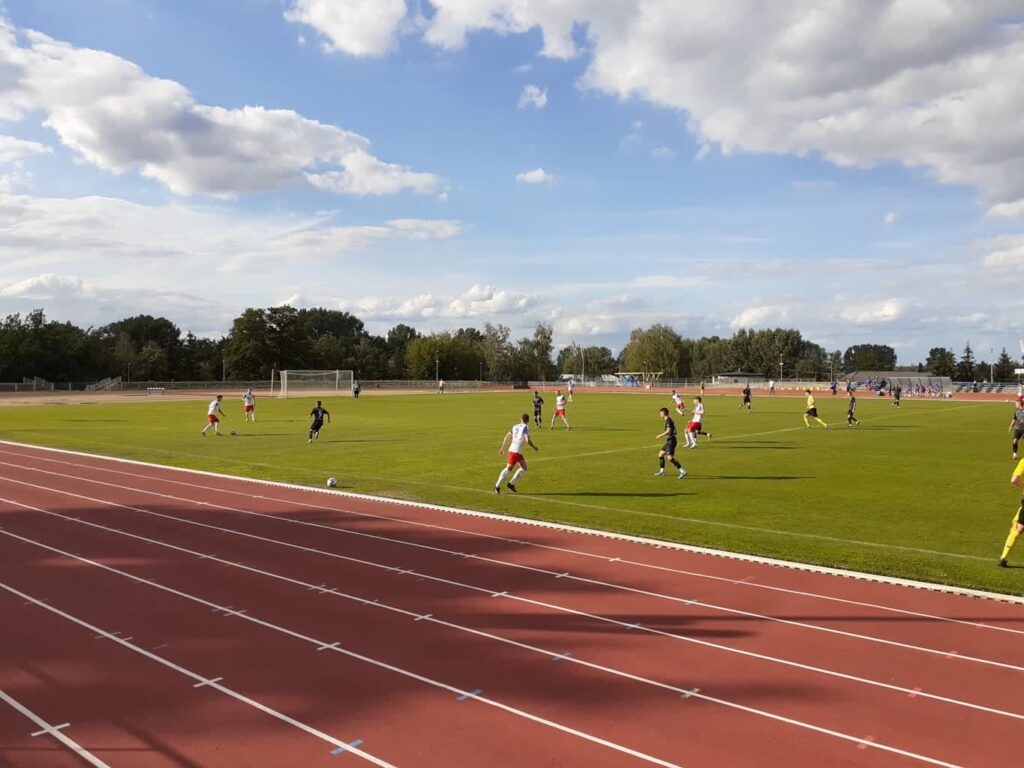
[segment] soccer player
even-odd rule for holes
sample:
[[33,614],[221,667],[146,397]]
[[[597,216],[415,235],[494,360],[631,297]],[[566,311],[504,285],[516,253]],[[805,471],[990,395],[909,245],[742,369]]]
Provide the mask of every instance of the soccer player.
[[850,390],[849,397],[847,419],[848,426],[852,426],[855,424],[859,425],[859,420],[855,417],[856,403],[856,398],[854,393]]
[[556,393],[555,411],[551,421],[550,429],[553,430],[556,418],[560,417],[568,430],[572,429],[566,417],[566,398],[562,395],[559,389]]
[[573,379],[570,379],[567,384],[567,388],[568,402],[571,403],[573,402],[574,385]]
[[543,398],[540,396],[538,391],[534,391],[533,401],[534,423],[538,428],[542,428],[542,409],[544,402]]
[[[1019,509],[1014,515],[1011,525],[1011,529],[1005,543],[998,565],[1005,568],[1009,565],[1007,559],[1018,537],[1024,530],[1024,498],[1022,498]],[[1024,491],[1024,460],[1020,460],[1011,477],[1011,484]]]
[[359,399],[361,391],[361,385],[357,381],[353,381],[352,388],[352,394],[354,399]]
[[897,383],[895,387],[892,391],[893,397],[892,405],[897,408],[900,408],[901,397],[902,395],[902,390],[901,386]]
[[307,442],[312,443],[314,439],[318,439],[320,431],[324,423],[324,416],[329,424],[332,420],[329,412],[322,405],[322,401],[317,400],[315,407],[311,410],[310,415],[311,423]]
[[700,386],[700,395],[702,398],[705,394],[705,382],[701,379]]
[[214,428],[216,435],[221,435],[219,425],[220,421],[220,417],[227,418],[221,408],[222,395],[217,395],[215,399],[210,402],[208,406],[208,424],[200,431],[203,437],[210,428]]
[[806,429],[811,427],[809,419],[813,418],[827,430],[829,425],[818,416],[815,399],[810,389],[805,389],[807,409],[803,417]]
[[694,399],[693,415],[684,432],[684,437],[687,443],[687,447],[692,449],[697,447],[697,435],[704,435],[711,439],[712,437],[711,433],[703,431],[703,421],[705,410],[701,397],[697,395]]
[[742,401],[739,407],[741,409],[745,406],[749,414],[751,411],[751,389],[748,381],[745,385],[742,391]]
[[529,429],[529,415],[524,413],[521,417],[520,423],[514,424],[504,436],[499,452],[500,456],[508,448],[507,464],[499,475],[494,488],[495,494],[500,494],[502,484],[515,466],[517,468],[506,486],[512,493],[517,493],[516,484],[527,470],[527,464],[522,452],[524,444],[531,447],[536,451],[540,450],[532,441]]
[[686,409],[682,396],[673,389],[672,391],[671,398],[674,404],[677,414],[681,415],[685,413]]
[[444,394],[445,382],[443,379],[439,379],[438,382],[438,394]]
[[1015,409],[1014,416],[1007,431],[1013,430],[1014,434],[1012,444],[1013,458],[1015,461],[1018,457],[1018,445],[1021,438],[1024,437],[1024,402],[1018,400]]
[[244,421],[251,421],[255,424],[255,404],[256,398],[251,388],[244,393],[242,397],[244,408],[243,417]]
[[669,414],[669,410],[663,407],[659,411],[665,427],[664,431],[657,435],[655,439],[665,438],[665,442],[658,455],[660,469],[654,476],[660,477],[665,475],[665,462],[667,458],[678,471],[678,479],[685,477],[687,473],[675,457],[675,453],[677,446],[677,429]]

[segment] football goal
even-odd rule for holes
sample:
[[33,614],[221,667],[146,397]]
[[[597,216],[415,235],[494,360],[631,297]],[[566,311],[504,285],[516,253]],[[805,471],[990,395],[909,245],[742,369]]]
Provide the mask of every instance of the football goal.
[[281,370],[280,375],[280,387],[279,396],[284,398],[303,395],[326,394],[324,395],[351,394],[353,379],[353,370]]

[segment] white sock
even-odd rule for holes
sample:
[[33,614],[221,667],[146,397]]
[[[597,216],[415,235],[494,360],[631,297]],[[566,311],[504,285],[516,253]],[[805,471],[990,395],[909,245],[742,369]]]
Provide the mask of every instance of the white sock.
[[517,468],[510,481],[510,485],[516,485],[518,481],[522,476],[525,470],[521,468]]
[[506,466],[501,472],[495,484],[496,486],[500,486],[504,480],[508,477],[510,469]]

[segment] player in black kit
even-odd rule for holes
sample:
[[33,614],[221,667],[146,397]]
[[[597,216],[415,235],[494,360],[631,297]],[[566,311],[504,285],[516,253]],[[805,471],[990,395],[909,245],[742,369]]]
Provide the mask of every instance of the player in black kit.
[[673,420],[669,417],[669,412],[667,408],[660,408],[660,414],[665,425],[664,431],[655,437],[658,439],[664,437],[666,441],[663,446],[658,455],[660,468],[655,476],[665,476],[665,463],[666,457],[679,471],[678,478],[681,479],[686,476],[686,471],[676,459],[675,454],[677,446],[677,430]]
[[536,390],[534,392],[533,401],[533,409],[535,425],[538,427],[542,427],[542,408],[544,401]]
[[751,410],[751,401],[752,393],[748,382],[746,383],[742,391],[742,401],[739,407],[741,409],[745,407],[749,413]]
[[318,439],[320,430],[324,423],[325,416],[329,424],[331,420],[330,413],[322,405],[322,401],[317,401],[316,405],[310,413],[311,424],[309,430],[308,443],[312,443],[314,439]]

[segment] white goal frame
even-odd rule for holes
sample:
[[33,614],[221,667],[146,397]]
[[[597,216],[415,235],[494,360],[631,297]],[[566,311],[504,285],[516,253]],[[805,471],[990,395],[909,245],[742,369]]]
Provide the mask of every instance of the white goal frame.
[[301,395],[329,394],[338,395],[343,393],[351,395],[354,378],[354,371],[337,369],[333,370],[280,370],[280,388],[278,396],[284,398]]

